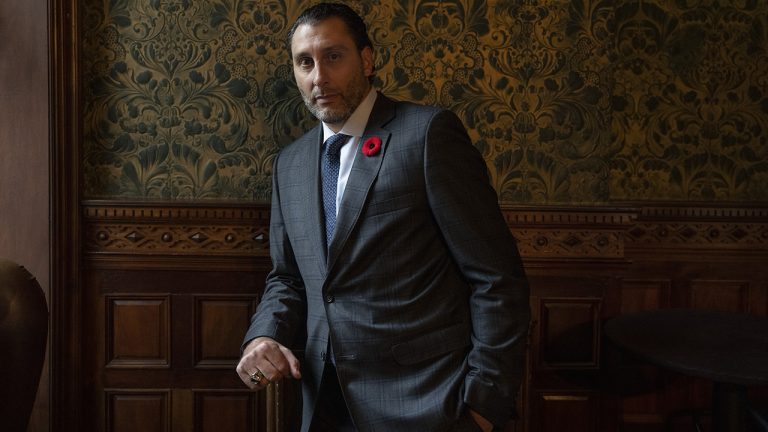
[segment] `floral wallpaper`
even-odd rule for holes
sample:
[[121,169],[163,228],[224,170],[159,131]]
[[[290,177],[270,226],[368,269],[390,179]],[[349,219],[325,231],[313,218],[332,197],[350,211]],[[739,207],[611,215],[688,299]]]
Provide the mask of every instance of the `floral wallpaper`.
[[[348,3],[365,18],[376,49],[376,86],[392,97],[448,107],[461,116],[487,163],[489,174],[503,204],[536,203],[564,204],[639,201],[768,201],[768,3],[762,0],[507,0],[490,1],[377,0]],[[269,200],[271,165],[278,151],[315,124],[298,95],[284,38],[294,18],[311,3],[291,0],[81,0],[84,194],[86,198],[180,200]]]

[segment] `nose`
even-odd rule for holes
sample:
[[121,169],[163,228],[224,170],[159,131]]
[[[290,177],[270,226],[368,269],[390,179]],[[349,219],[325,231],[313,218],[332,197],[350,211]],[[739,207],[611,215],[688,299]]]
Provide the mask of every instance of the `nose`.
[[316,62],[313,72],[313,85],[320,86],[327,83],[327,70],[320,62]]

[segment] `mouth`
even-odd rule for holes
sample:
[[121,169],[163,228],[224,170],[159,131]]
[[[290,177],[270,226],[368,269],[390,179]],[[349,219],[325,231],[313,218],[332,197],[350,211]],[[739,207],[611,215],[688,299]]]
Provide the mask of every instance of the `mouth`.
[[321,105],[326,105],[332,103],[338,96],[339,95],[334,93],[330,93],[328,94],[321,94],[313,96],[313,98],[316,104]]

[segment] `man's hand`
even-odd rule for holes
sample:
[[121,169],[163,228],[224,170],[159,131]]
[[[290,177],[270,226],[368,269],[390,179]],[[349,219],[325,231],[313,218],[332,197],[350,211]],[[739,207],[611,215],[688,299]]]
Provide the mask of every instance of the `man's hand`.
[[297,359],[289,349],[269,337],[258,337],[249,342],[246,346],[236,370],[242,381],[251,389],[261,389],[265,387],[271,382],[277,381],[285,377],[301,378],[300,365]]
[[473,419],[481,429],[484,432],[491,432],[493,428],[493,424],[488,420],[484,417],[475,411],[471,409],[469,411]]

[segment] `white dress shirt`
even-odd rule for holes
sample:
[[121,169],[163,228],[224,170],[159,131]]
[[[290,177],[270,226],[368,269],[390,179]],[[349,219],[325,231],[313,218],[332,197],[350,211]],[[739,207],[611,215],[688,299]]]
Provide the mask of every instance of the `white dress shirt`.
[[[377,91],[372,87],[368,94],[361,102],[346,122],[338,133],[349,135],[352,138],[342,145],[340,152],[340,165],[339,176],[337,184],[336,205],[336,210],[337,214],[354,160],[357,151],[360,151],[360,141],[373,108],[377,95]],[[323,143],[331,136],[336,134],[323,122],[323,130],[324,132]]]

